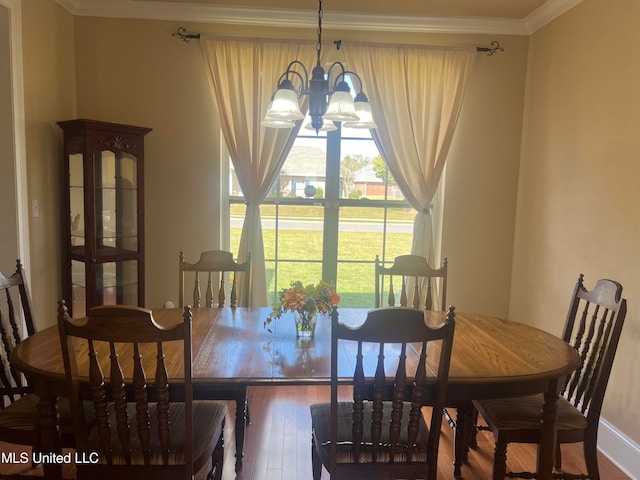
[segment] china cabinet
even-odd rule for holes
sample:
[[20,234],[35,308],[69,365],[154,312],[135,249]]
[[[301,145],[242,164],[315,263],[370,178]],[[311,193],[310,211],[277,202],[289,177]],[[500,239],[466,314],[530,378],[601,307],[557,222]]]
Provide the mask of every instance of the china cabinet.
[[87,309],[97,305],[112,304],[144,305],[144,137],[152,129],[121,124],[82,119],[57,122],[63,131],[64,145],[62,271],[63,296],[74,318],[84,317]]

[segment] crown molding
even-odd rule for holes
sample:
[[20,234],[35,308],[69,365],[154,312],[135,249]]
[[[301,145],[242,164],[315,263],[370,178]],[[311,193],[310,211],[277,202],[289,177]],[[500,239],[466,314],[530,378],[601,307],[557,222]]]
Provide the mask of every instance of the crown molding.
[[77,13],[80,9],[80,0],[55,0],[56,2],[73,14],[76,15]]
[[[86,16],[176,21],[181,22],[214,23],[274,27],[317,28],[317,18],[309,10],[243,7],[157,1],[113,0],[106,2],[102,0],[54,0],[75,16]],[[389,15],[341,12],[324,12],[323,23],[324,28],[415,33],[497,34],[506,35],[529,35],[571,8],[582,0],[549,0],[544,5],[524,19],[512,19],[488,17],[472,17]]]
[[569,10],[578,4],[582,2],[582,0],[548,0],[548,1],[525,18],[524,20],[526,28],[529,34],[532,34]]

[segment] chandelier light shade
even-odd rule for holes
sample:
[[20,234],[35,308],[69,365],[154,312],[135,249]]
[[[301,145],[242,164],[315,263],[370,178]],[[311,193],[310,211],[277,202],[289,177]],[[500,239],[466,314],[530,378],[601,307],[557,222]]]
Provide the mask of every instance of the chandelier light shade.
[[[277,128],[293,128],[295,125],[294,121],[283,117],[274,115],[270,116],[266,115],[261,124],[266,127]],[[273,100],[268,105],[267,111],[272,111]],[[297,105],[297,99],[296,102]]]
[[358,119],[354,121],[345,121],[343,126],[350,128],[376,128],[376,125],[373,119],[370,103],[364,93],[361,93],[356,96],[354,103],[355,109]]
[[336,88],[330,98],[330,100],[323,118],[334,121],[357,121],[358,117],[356,113],[354,101],[349,88],[347,84],[343,80]]
[[[269,104],[261,125],[272,128],[293,128],[294,122],[305,118],[300,108],[300,99],[304,96],[309,96],[309,115],[310,123],[304,126],[317,132],[333,130],[337,128],[333,122],[337,121],[344,122],[344,127],[359,128],[377,128],[371,113],[371,107],[366,96],[362,91],[362,81],[355,72],[346,70],[342,62],[334,62],[326,73],[320,63],[322,34],[322,19],[323,15],[322,0],[319,0],[318,20],[317,61],[309,80],[308,69],[298,60],[293,60],[278,80],[278,87]],[[357,92],[354,102],[347,79],[351,80]]]

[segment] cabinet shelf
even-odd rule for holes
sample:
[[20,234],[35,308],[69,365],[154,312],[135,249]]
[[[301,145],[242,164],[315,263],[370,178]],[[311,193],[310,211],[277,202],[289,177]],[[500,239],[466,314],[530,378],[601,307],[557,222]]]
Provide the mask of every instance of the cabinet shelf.
[[[137,251],[120,248],[104,247],[95,249],[95,255],[96,261],[113,261],[113,259],[136,259],[141,255]],[[71,259],[79,261],[88,261],[87,250],[84,246],[75,246],[71,248]]]
[[82,119],[58,122],[64,134],[64,204],[67,214],[63,216],[63,296],[74,319],[85,316],[88,308],[103,304],[126,304],[144,306],[144,194],[143,187],[144,169],[144,137],[152,129],[141,127]]

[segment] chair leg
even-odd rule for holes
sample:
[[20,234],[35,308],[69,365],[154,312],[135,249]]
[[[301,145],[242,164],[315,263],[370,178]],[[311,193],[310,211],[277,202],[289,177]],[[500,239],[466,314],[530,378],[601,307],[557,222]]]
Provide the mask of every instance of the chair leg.
[[496,441],[495,453],[494,454],[493,480],[504,480],[506,472],[506,458],[507,444],[506,442]]
[[561,445],[559,442],[556,446],[556,448],[554,466],[556,470],[560,470],[562,467],[562,460]]
[[462,478],[461,469],[464,463],[468,463],[468,456],[470,437],[475,429],[472,421],[474,408],[472,402],[466,402],[457,407],[457,413],[456,424],[454,432],[454,478]]
[[478,424],[478,418],[479,414],[475,406],[473,409],[471,426],[472,424],[472,430],[470,431],[469,448],[476,450],[477,446],[478,446],[477,442]]
[[588,475],[590,480],[600,480],[599,471],[598,461],[597,456],[597,439],[594,439],[593,442],[587,441],[584,442],[584,453],[585,461],[587,468]]
[[428,467],[428,477],[427,475],[428,480],[437,480],[438,476],[437,462],[437,458],[434,458],[430,460]]
[[212,454],[212,467],[211,471],[207,474],[207,480],[222,480],[222,475],[224,459],[224,439],[222,433],[220,438]]
[[322,467],[322,463],[320,457],[318,453],[315,445],[315,441],[312,436],[312,464],[313,480],[320,480],[321,476]]

